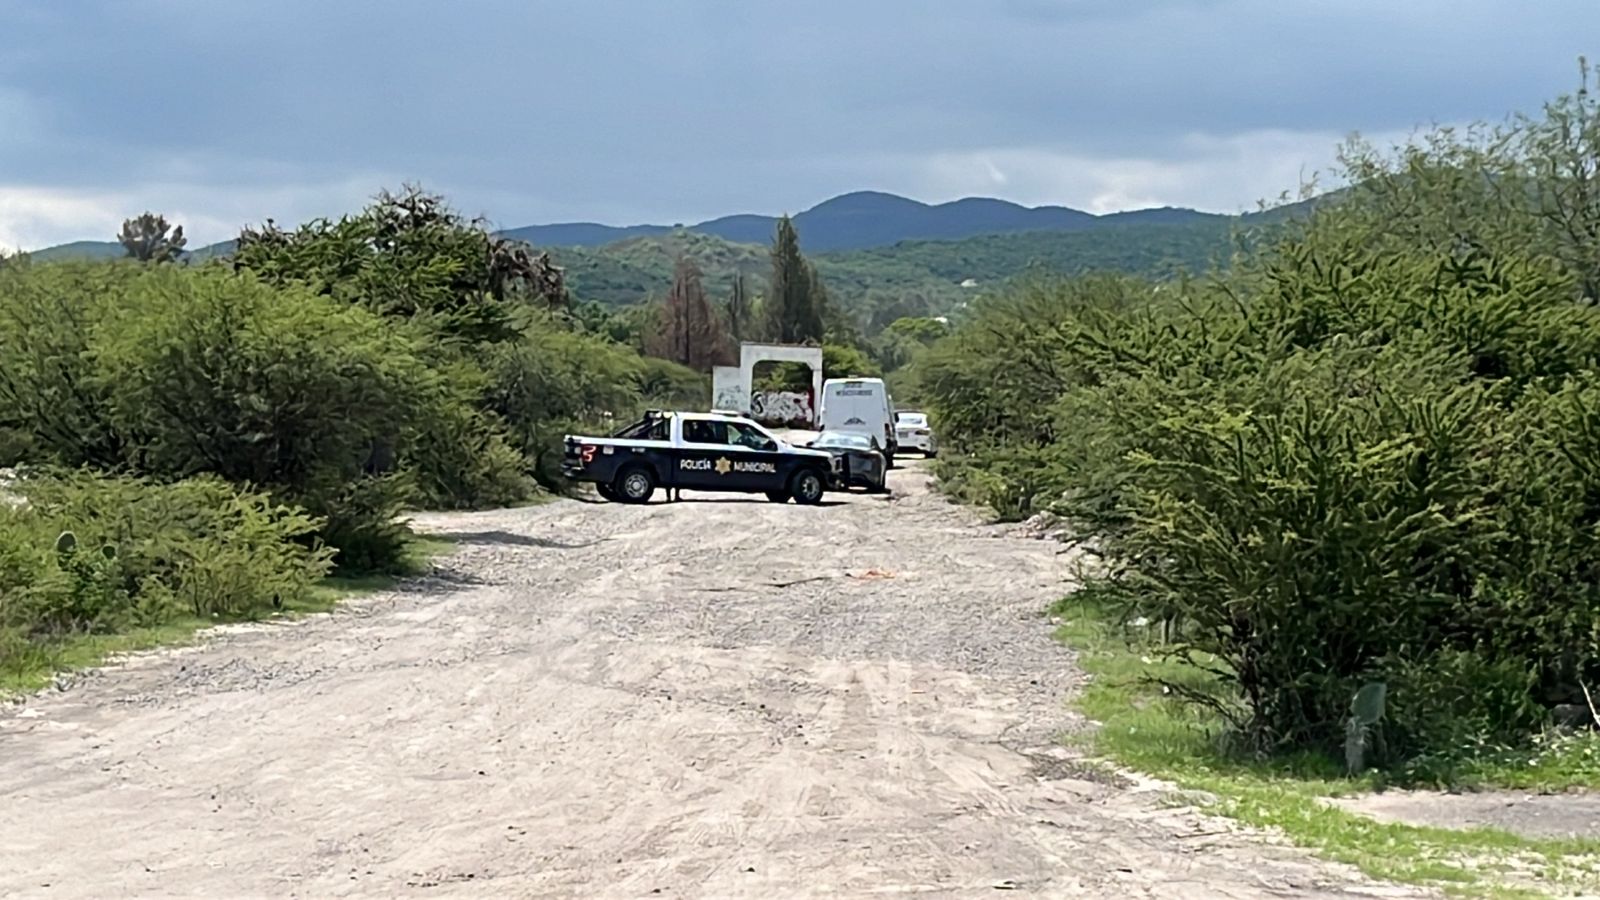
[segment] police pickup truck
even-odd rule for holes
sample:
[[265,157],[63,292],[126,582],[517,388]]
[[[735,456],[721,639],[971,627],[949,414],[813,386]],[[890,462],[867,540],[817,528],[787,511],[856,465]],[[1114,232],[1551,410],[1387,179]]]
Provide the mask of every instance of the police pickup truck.
[[826,489],[837,482],[840,464],[829,452],[795,447],[778,439],[749,419],[730,414],[650,411],[644,418],[609,437],[565,436],[562,474],[573,480],[594,483],[600,495],[613,502],[646,503],[657,489],[761,493],[774,502],[820,503]]

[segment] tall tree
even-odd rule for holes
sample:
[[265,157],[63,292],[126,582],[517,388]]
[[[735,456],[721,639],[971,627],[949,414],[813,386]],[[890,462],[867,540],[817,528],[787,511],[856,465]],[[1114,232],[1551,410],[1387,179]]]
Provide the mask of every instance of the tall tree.
[[657,330],[647,342],[647,352],[652,356],[673,361],[695,370],[704,372],[728,361],[730,355],[727,341],[718,314],[706,297],[699,268],[687,258],[680,258],[676,267],[673,287],[661,309]]
[[145,262],[173,262],[180,258],[187,243],[181,225],[172,227],[163,216],[146,211],[138,217],[124,221],[118,240],[125,249],[127,256]]
[[813,270],[800,251],[798,236],[790,218],[785,216],[779,220],[771,253],[772,269],[770,287],[766,301],[766,330],[768,338],[783,343],[820,343],[824,337],[825,325],[814,286]]
[[742,273],[736,272],[726,310],[729,329],[732,338],[736,343],[753,337],[752,305]]

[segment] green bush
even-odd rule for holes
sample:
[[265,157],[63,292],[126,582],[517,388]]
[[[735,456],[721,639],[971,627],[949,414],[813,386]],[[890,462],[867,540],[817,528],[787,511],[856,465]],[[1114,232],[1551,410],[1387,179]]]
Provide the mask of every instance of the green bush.
[[[1048,509],[1063,516],[1114,560],[1112,588],[1134,615],[1180,624],[1168,653],[1212,667],[1215,689],[1184,694],[1225,714],[1257,750],[1337,746],[1351,692],[1371,680],[1395,682],[1383,760],[1394,763],[1484,741],[1510,741],[1535,729],[1541,703],[1566,698],[1600,658],[1593,524],[1600,521],[1600,460],[1591,343],[1600,314],[1572,304],[1567,280],[1535,261],[1388,254],[1293,244],[1268,265],[1224,285],[1240,302],[1217,302],[1214,285],[1188,285],[1177,300],[1152,299],[1130,310],[1126,291],[1079,283],[1002,299],[928,354],[921,376],[951,449],[940,469],[956,494],[985,502],[1009,519]],[[1506,670],[1532,671],[1520,703],[1495,702],[1447,727],[1416,698],[1439,695],[1426,673],[1438,672],[1468,693],[1505,694]]]
[[330,478],[326,483],[312,485],[298,496],[308,513],[319,517],[322,523],[318,536],[337,551],[335,558],[341,573],[399,573],[404,570],[410,531],[403,514],[417,494],[415,481],[409,472],[359,476],[346,480]]
[[675,405],[707,393],[704,376],[650,361],[602,337],[573,332],[583,324],[564,312],[567,299],[561,272],[526,247],[492,237],[481,224],[456,215],[437,197],[410,188],[398,195],[383,194],[359,214],[285,231],[271,225],[246,231],[227,264],[148,267],[135,264],[6,265],[0,273],[0,465],[47,463],[175,481],[205,473],[304,507],[321,523],[317,538],[336,548],[344,571],[395,568],[404,556],[406,532],[400,514],[410,507],[476,508],[520,502],[541,482],[558,485],[559,435],[568,428],[633,415],[643,395]]
[[128,263],[74,263],[0,267],[0,442],[6,463],[47,460],[70,466],[91,465],[112,469],[128,464],[127,438],[112,421],[106,383],[96,371],[100,347],[94,336],[106,314],[124,305],[142,276],[142,268]]
[[389,320],[414,324],[418,331],[442,342],[467,345],[516,339],[518,315],[528,308],[562,307],[568,302],[562,272],[524,246],[491,235],[481,221],[469,220],[451,209],[442,197],[409,186],[397,194],[381,192],[364,210],[336,221],[316,220],[286,231],[271,224],[241,232],[231,266],[276,286],[297,285],[341,303],[358,305]]
[[486,393],[489,408],[505,424],[514,447],[528,460],[533,476],[546,487],[559,487],[563,482],[559,473],[562,434],[577,428],[625,419],[639,410],[639,357],[607,340],[548,327],[529,329],[521,340],[485,349],[489,383]]
[[20,506],[0,504],[0,669],[16,672],[36,665],[49,646],[74,634],[106,633],[165,624],[181,618],[226,619],[253,617],[303,601],[331,566],[331,551],[307,546],[319,523],[295,509],[278,506],[264,495],[240,491],[211,476],[164,485],[123,477],[102,477],[77,471],[30,475],[12,488],[28,501]]
[[501,425],[491,415],[466,404],[446,404],[432,410],[410,453],[410,458],[414,463],[419,503],[429,509],[474,509],[510,506],[526,500],[535,490],[532,479],[526,474],[527,462],[521,453],[512,446]]
[[[0,274],[0,421],[32,438],[13,454],[20,459],[135,473],[166,481],[207,474],[266,490],[326,517],[327,539],[336,546],[365,543],[340,561],[398,559],[401,549],[391,522],[375,520],[374,488],[358,484],[385,470],[383,457],[404,454],[428,426],[424,415],[442,392],[439,376],[419,359],[417,343],[365,310],[295,288],[274,288],[219,268],[197,269],[100,264],[26,267]],[[385,482],[389,507],[409,501],[392,480]]]
[[[942,429],[941,475],[952,492],[1014,518],[1045,510],[1059,514],[1109,562],[1093,588],[1137,616],[1165,623],[1163,651],[1204,674],[1169,689],[1230,719],[1244,747],[1268,752],[1312,747],[1336,756],[1346,734],[1352,695],[1368,684],[1388,686],[1387,713],[1373,727],[1373,761],[1411,779],[1451,780],[1465,760],[1525,744],[1547,724],[1554,704],[1584,702],[1584,687],[1600,681],[1600,308],[1593,303],[1593,258],[1574,251],[1571,234],[1549,228],[1552,198],[1600,188],[1600,176],[1547,163],[1600,144],[1600,116],[1564,133],[1557,120],[1593,98],[1554,103],[1546,121],[1525,121],[1509,139],[1469,148],[1442,134],[1390,161],[1356,157],[1357,185],[1302,227],[1236,260],[1232,271],[1209,279],[1152,284],[1118,277],[1031,284],[976,303],[962,326],[917,357],[916,382]],[[1569,207],[1569,223],[1600,228],[1600,208]],[[1527,190],[1492,190],[1500,177]]]
[[695,410],[707,410],[710,400],[710,380],[708,376],[673,362],[652,357],[642,357],[638,364],[637,385],[642,404],[653,408]]
[[471,509],[514,505],[527,499],[536,488],[528,473],[528,462],[512,444],[502,421],[486,407],[489,378],[477,363],[452,353],[436,354],[431,366],[441,374],[436,391],[426,398],[416,437],[398,461],[402,471],[413,473],[419,503],[429,509]]
[[401,444],[415,434],[423,399],[434,389],[434,376],[418,358],[416,345],[371,314],[304,291],[269,287],[253,279],[215,270],[195,272],[160,266],[145,273],[120,308],[108,315],[96,332],[96,381],[106,397],[111,420],[130,445],[129,453],[139,469],[171,478],[211,472],[233,482],[270,486],[296,494],[327,480],[348,481],[365,471],[377,444]]
[[1455,594],[1472,581],[1478,556],[1492,549],[1485,529],[1478,527],[1489,484],[1475,469],[1488,431],[1483,389],[1450,378],[1450,362],[1389,351],[1336,347],[1289,356],[1221,397],[1186,396],[1181,404],[1163,403],[1139,449],[1127,456],[1132,488],[1121,500],[1132,527],[1112,539],[1119,556],[1140,561],[1121,584],[1143,614],[1184,624],[1174,652],[1226,661],[1228,685],[1249,711],[1239,725],[1264,748],[1325,744],[1336,739],[1340,716],[1358,682],[1383,679],[1372,669],[1394,654],[1426,654],[1472,633],[1474,624],[1452,614]]

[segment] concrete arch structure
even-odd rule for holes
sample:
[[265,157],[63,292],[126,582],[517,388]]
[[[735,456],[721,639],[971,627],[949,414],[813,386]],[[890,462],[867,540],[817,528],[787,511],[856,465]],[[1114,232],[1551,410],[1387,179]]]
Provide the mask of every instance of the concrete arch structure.
[[816,425],[816,404],[820,398],[823,379],[823,359],[822,348],[815,346],[745,342],[740,345],[740,359],[738,367],[714,367],[713,372],[713,408],[730,410],[760,418],[753,406],[779,403],[781,398],[754,398],[752,394],[755,366],[763,362],[789,362],[805,364],[811,369],[812,384],[806,417],[808,428]]

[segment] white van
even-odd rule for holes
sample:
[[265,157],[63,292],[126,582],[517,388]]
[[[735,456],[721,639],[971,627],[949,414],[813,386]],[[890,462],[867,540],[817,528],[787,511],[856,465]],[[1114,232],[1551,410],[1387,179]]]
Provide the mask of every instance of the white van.
[[819,412],[819,430],[849,432],[865,435],[873,440],[891,467],[898,448],[894,423],[893,402],[886,385],[881,378],[827,379],[823,384]]

